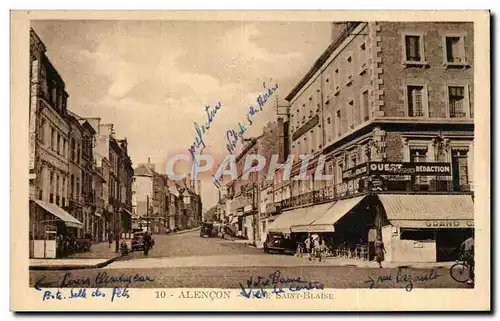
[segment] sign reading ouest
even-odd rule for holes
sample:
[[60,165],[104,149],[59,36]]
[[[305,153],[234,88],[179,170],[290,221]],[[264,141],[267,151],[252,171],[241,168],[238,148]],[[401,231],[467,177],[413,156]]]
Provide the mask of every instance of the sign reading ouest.
[[412,175],[416,176],[421,175],[444,176],[451,176],[451,167],[450,163],[434,162],[367,162],[344,171],[342,176],[344,180],[366,175]]

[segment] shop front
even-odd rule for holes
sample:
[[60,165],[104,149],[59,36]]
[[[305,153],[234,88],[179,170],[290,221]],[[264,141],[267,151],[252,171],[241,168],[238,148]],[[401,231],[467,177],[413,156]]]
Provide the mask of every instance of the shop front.
[[55,204],[36,199],[30,201],[31,218],[30,245],[30,257],[37,258],[57,258],[60,251],[61,244],[59,236],[67,237],[72,235],[75,236],[75,230],[79,230],[83,229],[83,223],[78,220],[61,208]]
[[452,261],[457,259],[460,253],[460,247],[463,241],[474,234],[474,209],[472,196],[467,194],[459,195],[416,195],[378,194],[379,198],[383,207],[384,215],[387,219],[387,224],[382,227],[382,237],[387,253],[384,261],[393,262],[429,262]]

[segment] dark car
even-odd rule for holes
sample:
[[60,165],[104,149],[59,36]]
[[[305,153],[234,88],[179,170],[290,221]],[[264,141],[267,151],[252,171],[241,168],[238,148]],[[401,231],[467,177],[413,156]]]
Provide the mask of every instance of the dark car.
[[295,247],[293,243],[290,239],[285,237],[284,233],[275,232],[267,233],[267,237],[264,243],[264,253],[270,253],[271,251],[283,253],[295,253]]
[[[132,239],[131,244],[132,251],[140,251],[144,249],[144,236],[145,232],[143,231],[138,231],[140,232],[135,232]],[[154,239],[152,235],[151,236],[151,248],[154,244]]]
[[213,223],[203,223],[200,230],[200,237],[204,238],[205,237],[212,237],[213,235]]

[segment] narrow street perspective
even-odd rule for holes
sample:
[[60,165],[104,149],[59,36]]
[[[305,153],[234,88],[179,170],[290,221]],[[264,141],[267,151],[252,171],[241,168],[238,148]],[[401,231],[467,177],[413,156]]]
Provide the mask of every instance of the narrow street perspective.
[[312,22],[174,21],[103,21],[41,20],[30,23],[30,152],[29,201],[30,287],[112,287],[125,279],[128,287],[169,288],[242,288],[268,279],[293,281],[323,288],[446,288],[475,289],[474,150],[475,146],[473,22],[327,21]]

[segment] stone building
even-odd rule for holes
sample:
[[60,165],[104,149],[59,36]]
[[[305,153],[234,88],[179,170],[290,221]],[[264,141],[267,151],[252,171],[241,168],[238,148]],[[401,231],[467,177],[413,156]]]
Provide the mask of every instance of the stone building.
[[133,198],[132,196],[133,214],[137,221],[134,225],[138,228],[145,228],[155,234],[165,234],[168,224],[168,216],[170,196],[167,183],[167,179],[165,175],[160,174],[155,171],[155,165],[150,163],[149,158],[147,163],[138,165],[134,170],[132,189]]
[[35,32],[31,28],[30,33],[30,97],[29,116],[30,154],[29,169],[30,213],[30,239],[45,240],[53,240],[57,234],[63,233],[72,228],[79,229],[83,227],[82,222],[76,219],[68,213],[69,201],[68,197],[69,171],[68,151],[69,153],[70,126],[68,122],[67,102],[68,97],[63,80],[46,55],[46,48]]
[[97,121],[98,130],[95,136],[95,141],[94,154],[96,158],[96,165],[106,182],[103,186],[104,214],[104,220],[102,223],[104,228],[104,232],[113,231],[115,236],[120,237],[122,233],[130,232],[132,228],[132,184],[133,172],[132,163],[127,150],[127,139],[120,140],[116,138],[113,124],[102,124]]
[[[278,206],[282,212],[270,225],[271,229],[289,232],[297,238],[304,238],[307,232],[321,233],[331,244],[342,245],[350,250],[372,259],[374,239],[381,238],[387,250],[386,261],[441,261],[454,259],[452,252],[473,230],[473,181],[472,172],[474,155],[473,60],[473,40],[474,32],[472,23],[438,22],[352,22],[336,26],[332,43],[286,98],[290,105],[289,111],[291,150],[292,155],[311,154],[308,181],[291,181],[291,197],[279,202]],[[321,155],[326,161],[324,175],[333,175],[332,179],[315,181],[313,177]],[[300,172],[300,162],[294,162],[292,177]]]

